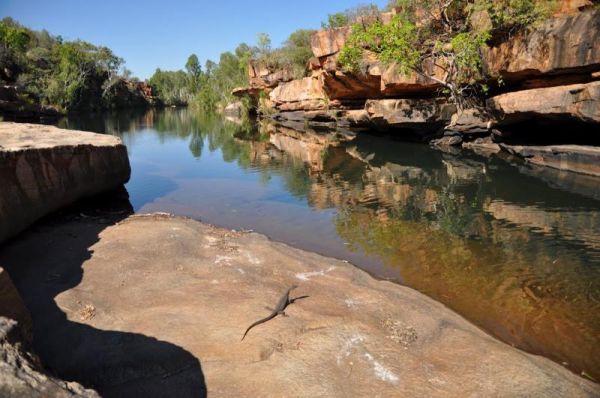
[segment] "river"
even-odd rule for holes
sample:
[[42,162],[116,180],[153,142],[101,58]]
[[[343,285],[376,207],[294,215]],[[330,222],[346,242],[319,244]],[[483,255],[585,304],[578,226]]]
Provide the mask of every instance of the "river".
[[529,166],[506,156],[467,152],[447,153],[422,144],[402,142],[370,132],[358,133],[285,127],[266,122],[234,121],[185,109],[168,109],[143,112],[127,112],[63,119],[58,126],[112,134],[121,137],[128,149],[132,170],[131,180],[126,186],[135,212],[168,212],[194,218],[223,227],[253,230],[293,246],[347,260],[377,277],[410,286],[441,302],[496,337],[519,348],[548,357],[583,375],[600,381],[600,178]]

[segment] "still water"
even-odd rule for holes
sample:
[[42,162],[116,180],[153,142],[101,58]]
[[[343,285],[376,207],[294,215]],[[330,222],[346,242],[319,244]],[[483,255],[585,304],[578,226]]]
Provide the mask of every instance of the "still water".
[[254,230],[284,243],[350,261],[375,276],[410,286],[438,300],[498,338],[530,352],[541,354],[593,379],[600,380],[600,180],[596,178],[530,166],[502,156],[464,152],[456,154],[445,153],[420,144],[404,143],[366,133],[357,134],[277,126],[270,123],[235,122],[185,109],[92,116],[61,120],[59,126],[113,134],[121,137],[128,149],[133,177],[126,186],[135,212],[169,212],[194,218],[223,227]]

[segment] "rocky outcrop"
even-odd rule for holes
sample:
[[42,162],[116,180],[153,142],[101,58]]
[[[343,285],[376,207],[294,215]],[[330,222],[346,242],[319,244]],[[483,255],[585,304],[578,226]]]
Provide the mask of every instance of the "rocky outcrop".
[[504,94],[490,98],[487,102],[488,108],[497,113],[498,125],[508,125],[533,119],[534,120],[546,119],[553,120],[574,121],[588,123],[600,124],[600,81],[590,83],[517,91]]
[[398,128],[415,129],[421,131],[432,132],[439,129],[449,122],[452,116],[456,111],[456,107],[452,104],[447,103],[445,99],[433,100],[409,99],[385,99],[383,100],[369,100],[366,102],[365,109],[368,114],[371,121],[377,124]]
[[284,68],[278,69],[270,68],[262,63],[258,62],[249,62],[248,72],[250,87],[263,89],[276,87],[278,84],[287,82],[293,80],[295,77],[294,71],[290,68]]
[[[456,114],[454,107],[439,99],[442,87],[438,80],[445,80],[447,71],[440,59],[436,65],[425,59],[422,69],[435,80],[416,73],[400,73],[397,64],[383,65],[374,53],[364,51],[360,72],[345,71],[338,63],[338,58],[352,31],[352,26],[318,31],[310,37],[313,56],[309,64],[310,77],[281,83],[273,89],[270,85],[265,91],[272,91],[268,99],[262,99],[263,105],[275,119],[298,125],[303,122],[315,127],[366,129],[409,130],[440,147],[460,146],[485,153],[497,153],[500,149],[497,143],[540,145],[574,144],[600,145],[600,138],[594,131],[600,122],[600,49],[600,11],[588,0],[559,0],[553,18],[506,39],[498,31],[490,47],[483,52],[483,68],[492,79],[485,82],[490,88],[488,98],[480,98],[486,103],[470,103],[478,109],[463,109]],[[472,25],[492,23],[485,12],[478,12],[470,21]],[[417,9],[417,25],[440,12]],[[389,22],[397,10],[378,16],[383,23]],[[257,96],[258,92],[251,87],[238,92]],[[576,126],[574,134],[563,134],[570,126]],[[251,68],[253,76],[261,74]]]
[[324,91],[321,80],[315,77],[307,77],[279,85],[269,94],[269,98],[277,109],[281,111],[316,110],[321,109],[325,109],[330,105],[330,101]]
[[351,27],[347,26],[334,29],[328,29],[320,30],[312,34],[311,39],[311,48],[315,57],[320,59],[337,53],[343,48],[351,32]]
[[0,179],[2,186],[0,193],[0,242],[18,233],[41,217],[83,197],[90,196],[119,187],[129,179],[130,169],[126,148],[117,137],[78,131],[69,131],[50,126],[0,122]]
[[[149,391],[160,397],[177,388],[181,396],[192,395],[190,387],[205,388],[209,396],[433,396],[554,396],[589,397],[599,394],[599,386],[540,356],[531,355],[496,340],[443,305],[410,288],[375,279],[345,262],[296,249],[258,235],[217,228],[188,219],[161,215],[132,216],[101,231],[95,244],[83,241],[84,231],[98,230],[91,220],[71,221],[47,230],[40,230],[0,251],[0,261],[19,277],[14,278],[30,307],[38,328],[47,332],[40,344],[41,358],[59,374],[71,373],[93,381],[100,394],[138,396]],[[263,307],[276,301],[281,293],[294,283],[299,286],[292,296],[309,296],[297,301],[286,310],[288,317],[278,317],[251,330],[242,343],[240,339],[248,325],[267,314]],[[60,271],[64,279],[77,281],[77,287],[51,282],[34,270],[43,267],[50,273]],[[50,239],[54,241],[43,259],[20,255]],[[76,263],[62,244],[93,251],[94,255]],[[62,317],[47,317],[46,296]],[[85,316],[83,305],[95,308],[95,316]],[[70,234],[76,237],[64,243],[55,237]]]
[[261,92],[269,92],[280,84],[292,81],[296,77],[293,68],[276,68],[270,67],[259,61],[251,61],[248,65],[248,79],[249,85],[246,87],[237,87],[233,89],[232,94],[237,97],[249,96],[255,99],[258,97]]
[[600,164],[598,161],[600,158],[600,147],[572,145],[526,146],[500,144],[501,148],[513,155],[523,158],[526,162],[542,166],[546,166],[561,170],[575,172],[597,176],[600,176]]
[[536,79],[533,84],[540,86],[561,84],[560,79],[549,80],[545,83],[540,77],[550,77],[558,75],[570,75],[571,80],[576,75],[584,75],[580,78],[589,80],[592,72],[600,70],[600,47],[598,43],[600,39],[600,10],[593,10],[551,19],[530,33],[522,33],[501,44],[486,51],[484,55],[484,64],[491,75],[500,75],[507,83],[521,82],[530,79]]

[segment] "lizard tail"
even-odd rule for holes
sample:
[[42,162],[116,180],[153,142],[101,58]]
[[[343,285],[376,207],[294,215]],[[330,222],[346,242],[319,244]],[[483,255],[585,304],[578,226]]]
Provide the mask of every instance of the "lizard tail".
[[241,340],[239,341],[243,341],[248,332],[254,327],[269,320],[273,318],[278,314],[276,313],[274,313],[269,316],[260,320],[257,321],[250,325],[245,332]]

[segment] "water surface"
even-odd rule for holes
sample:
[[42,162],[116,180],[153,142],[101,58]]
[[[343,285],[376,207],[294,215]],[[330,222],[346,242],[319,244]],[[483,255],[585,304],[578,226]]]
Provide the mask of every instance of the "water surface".
[[278,126],[265,122],[240,124],[185,109],[168,109],[161,111],[99,115],[61,121],[61,126],[119,135],[128,148],[133,174],[127,186],[133,208],[138,212],[166,211],[225,227],[251,229],[297,247],[348,260],[376,276],[408,285],[438,300],[497,337],[523,349],[546,356],[576,371],[600,380],[600,179],[592,177],[527,166],[517,160],[465,152],[451,155],[420,144],[405,143],[371,134],[357,134]]

